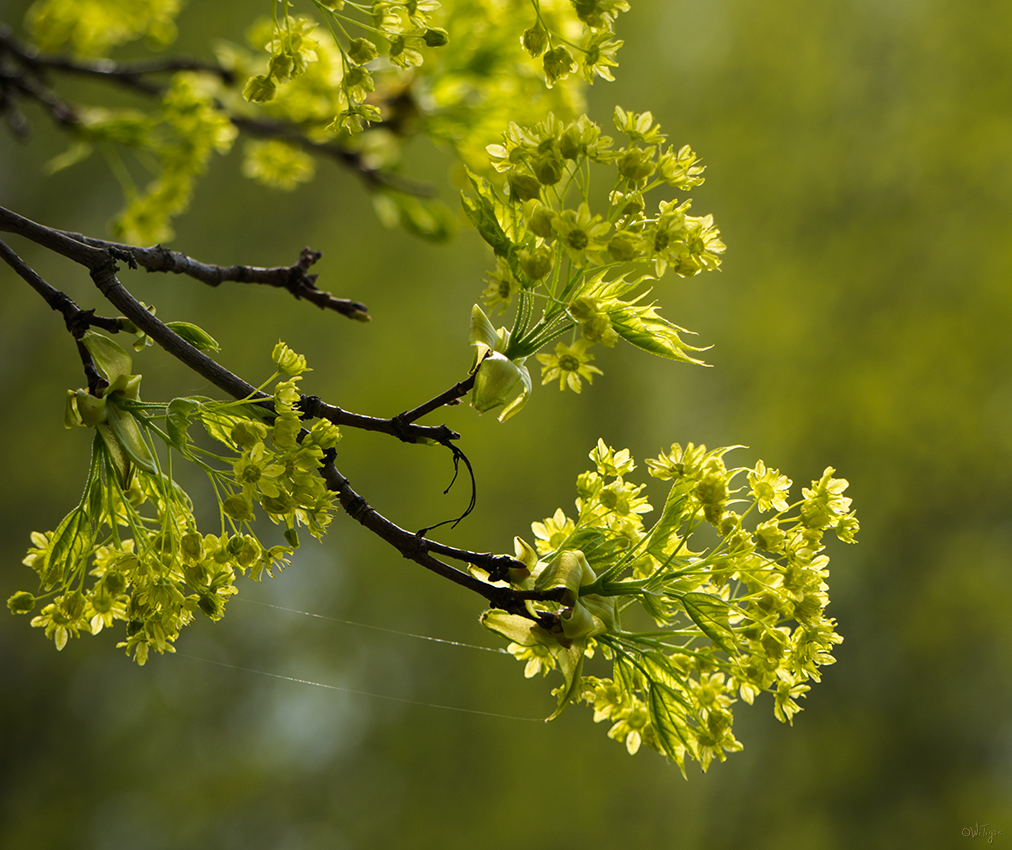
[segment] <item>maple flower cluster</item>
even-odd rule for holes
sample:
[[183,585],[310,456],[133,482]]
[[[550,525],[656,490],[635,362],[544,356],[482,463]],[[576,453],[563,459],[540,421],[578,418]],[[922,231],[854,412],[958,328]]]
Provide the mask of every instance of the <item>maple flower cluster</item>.
[[[762,692],[771,694],[776,718],[791,723],[811,682],[820,680],[820,667],[833,663],[832,648],[841,642],[834,619],[826,616],[829,572],[822,537],[830,529],[844,542],[853,542],[858,526],[843,479],[834,478],[831,467],[792,503],[789,478],[759,462],[753,468],[728,469],[723,458],[731,450],[676,444],[647,463],[651,476],[672,483],[659,518],[647,529],[642,518],[653,510],[640,486],[625,479],[636,467],[627,450],[615,451],[600,441],[590,455],[595,467],[578,477],[575,519],[558,510],[551,518],[532,524],[535,546],[516,538],[516,557],[526,568],[509,575],[516,588],[560,592],[561,602],[527,603],[533,618],[489,609],[481,618],[485,626],[509,639],[508,651],[524,663],[527,678],[560,670],[563,678],[553,719],[571,702],[584,701],[593,707],[595,722],[609,721],[609,736],[624,743],[631,754],[645,744],[684,767],[688,755],[704,768],[742,748],[732,731],[733,706],[739,699],[751,705]],[[716,532],[716,544],[697,551],[693,547],[703,525]],[[598,652],[611,667],[609,676],[585,673],[585,664],[599,664]]]
[[[131,375],[131,357],[108,337],[89,331],[83,342],[110,385],[100,397],[83,390],[68,391],[67,425],[95,428],[92,461],[82,500],[53,531],[32,533],[32,546],[23,562],[39,576],[39,592],[20,591],[7,600],[13,613],[30,613],[40,601],[44,607],[30,622],[62,649],[82,632],[96,634],[120,620],[126,624],[125,640],[118,644],[143,665],[151,650],[170,653],[181,628],[192,621],[197,610],[212,620],[220,619],[240,573],[258,579],[284,566],[298,543],[297,528],[304,525],[316,538],[325,534],[336,506],[318,471],[326,452],[341,438],[337,427],[323,420],[304,430],[298,413],[296,384],[306,367],[305,360],[280,342],[274,351],[275,375],[272,413],[249,401],[221,402],[199,397],[178,398],[166,404],[143,403],[139,397],[140,375]],[[219,503],[221,533],[209,534],[198,531],[190,498],[171,477],[171,457],[163,462],[155,450],[154,437],[209,476]],[[258,509],[285,528],[285,544],[266,545],[252,526]],[[197,422],[229,454],[219,455],[192,443],[187,428]]]
[[[501,344],[485,344],[514,367],[514,383],[496,380],[497,393],[487,392],[482,370],[495,370],[504,377],[509,369],[501,363],[480,363],[472,403],[480,411],[506,405],[500,419],[517,411],[525,399],[524,360],[570,330],[572,339],[556,343],[554,353],[539,353],[543,385],[558,380],[560,388],[581,392],[583,381],[601,373],[588,349],[598,344],[611,348],[620,338],[659,357],[696,363],[695,348],[682,340],[683,329],[661,317],[654,303],[641,303],[649,293],[646,285],[671,271],[682,278],[717,269],[725,249],[711,215],[691,216],[691,200],[660,199],[651,210],[647,195],[660,187],[688,191],[703,182],[703,167],[688,146],[671,147],[650,113],[628,113],[619,106],[614,113],[614,125],[629,141],[621,148],[584,114],[568,124],[551,116],[529,129],[511,122],[500,143],[487,146],[490,161],[503,180],[502,193],[492,181],[470,174],[474,194],[463,196],[464,211],[497,257],[483,294],[486,307],[517,307],[513,328],[496,330]],[[590,210],[592,166],[603,166],[613,172],[608,206],[601,214]],[[474,333],[475,323],[487,325],[487,320],[472,318],[471,345],[486,341]],[[520,390],[520,405],[510,401]]]

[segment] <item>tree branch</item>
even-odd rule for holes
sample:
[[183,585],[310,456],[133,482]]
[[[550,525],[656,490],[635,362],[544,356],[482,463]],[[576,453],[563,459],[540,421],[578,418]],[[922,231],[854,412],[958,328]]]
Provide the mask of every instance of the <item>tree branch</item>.
[[[216,74],[227,87],[236,83],[234,72],[216,63],[187,58],[180,58],[128,63],[117,63],[107,59],[91,60],[63,55],[45,54],[13,37],[10,28],[0,22],[0,60],[9,56],[14,67],[9,69],[0,64],[0,112],[16,106],[8,91],[20,91],[42,104],[58,124],[69,128],[81,123],[75,108],[63,100],[39,79],[46,71],[74,74],[121,85],[148,96],[161,97],[166,87],[146,80],[148,75],[189,71]],[[360,153],[333,141],[323,142],[312,139],[295,124],[266,118],[256,118],[231,112],[218,103],[219,107],[237,129],[251,136],[284,140],[314,154],[328,157],[355,171],[370,188],[383,188],[424,197],[434,196],[433,187],[369,166]],[[27,132],[27,122],[14,120],[15,133],[23,135]]]
[[[530,612],[527,601],[558,600],[559,591],[521,591],[496,583],[509,568],[519,564],[507,556],[471,552],[428,540],[420,533],[411,533],[385,518],[354,490],[335,465],[332,451],[321,466],[320,475],[351,517],[398,550],[406,558],[439,575],[482,596],[493,607],[524,616],[551,628],[556,618],[551,612]],[[102,248],[31,221],[0,207],[0,230],[18,233],[88,268],[94,282],[103,296],[137,327],[169,353],[232,397],[257,399],[265,408],[272,409],[270,398],[185,341],[135,299],[118,280],[116,260],[134,261],[132,251],[113,245]],[[397,417],[390,420],[373,420],[336,409],[314,397],[303,397],[307,415],[328,414],[327,418],[342,424],[368,419],[378,426],[364,429],[379,430],[400,436],[412,434],[445,443],[460,436],[445,427],[416,426]],[[64,294],[47,284],[1,241],[0,254],[49,304],[67,316],[74,311],[82,313]],[[490,581],[485,581],[433,557],[432,551],[479,567],[489,573]],[[467,381],[463,381],[436,399],[448,397]],[[430,402],[422,406],[431,410],[439,406]]]
[[7,52],[21,64],[37,73],[47,70],[53,70],[111,81],[140,91],[146,94],[160,95],[165,87],[145,81],[143,77],[153,74],[174,73],[180,71],[198,71],[217,75],[227,86],[235,83],[234,73],[216,63],[186,58],[175,58],[151,60],[144,62],[118,63],[105,59],[92,60],[64,55],[43,53],[33,46],[24,44],[14,37],[9,27],[0,22],[0,54]]
[[322,257],[322,252],[303,247],[298,261],[293,266],[259,267],[242,265],[222,266],[203,263],[177,251],[172,251],[160,245],[146,248],[96,239],[78,233],[59,231],[66,236],[93,247],[112,249],[131,254],[135,263],[149,272],[162,272],[186,275],[215,288],[225,281],[261,284],[288,290],[296,299],[306,300],[325,310],[329,309],[359,321],[371,321],[367,307],[360,302],[338,298],[326,291],[318,289],[315,284],[319,275],[307,273],[309,268]]

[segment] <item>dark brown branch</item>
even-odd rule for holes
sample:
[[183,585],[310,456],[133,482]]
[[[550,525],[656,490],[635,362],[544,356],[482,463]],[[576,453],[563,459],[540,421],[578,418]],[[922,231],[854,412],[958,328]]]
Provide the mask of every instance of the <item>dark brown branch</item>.
[[[75,109],[48,88],[36,80],[21,73],[11,72],[0,68],[0,88],[4,93],[4,101],[8,104],[6,108],[15,103],[16,93],[21,93],[41,104],[49,113],[55,122],[66,127],[75,127],[81,123],[80,117]],[[22,135],[27,134],[27,121],[23,123],[24,131]]]
[[119,319],[96,316],[94,310],[83,310],[68,296],[45,281],[30,267],[4,242],[0,239],[0,257],[34,289],[39,293],[50,307],[63,315],[67,328],[75,338],[79,339],[91,327],[98,327],[115,334],[122,329],[122,323]]
[[0,23],[0,53],[7,52],[22,65],[37,73],[51,70],[108,80],[137,90],[147,94],[160,95],[165,88],[142,78],[152,74],[174,73],[180,71],[198,71],[217,75],[227,86],[235,83],[234,73],[216,63],[186,58],[174,58],[125,63],[118,63],[105,59],[92,60],[64,55],[42,53],[33,46],[23,44],[13,36],[9,28]]
[[298,146],[311,153],[326,156],[339,162],[358,173],[365,183],[374,188],[385,188],[421,197],[434,197],[435,191],[431,186],[368,166],[360,153],[343,147],[335,142],[321,142],[309,138],[295,125],[268,119],[260,119],[231,115],[229,120],[241,131],[257,137],[283,140]]
[[478,372],[474,371],[466,378],[430,400],[412,410],[403,412],[393,419],[404,426],[413,422],[425,415],[443,406],[458,404],[460,399],[472,389]]
[[338,495],[339,501],[351,517],[398,550],[402,555],[435,573],[479,594],[487,600],[491,606],[541,622],[552,617],[546,613],[532,614],[527,608],[526,601],[556,601],[561,598],[562,588],[551,591],[522,591],[487,583],[466,572],[454,568],[433,557],[429,550],[472,563],[471,556],[481,559],[488,564],[496,556],[483,556],[435,543],[401,528],[381,515],[353,490],[348,481],[336,468],[331,460],[323,466],[321,473],[329,488]]
[[[183,58],[127,63],[117,63],[107,59],[89,60],[77,57],[41,53],[32,46],[23,44],[13,37],[9,28],[0,23],[0,58],[9,57],[14,61],[0,64],[0,110],[11,110],[14,98],[7,93],[19,91],[42,104],[58,124],[71,127],[81,123],[77,111],[41,82],[40,77],[48,71],[76,74],[125,86],[145,95],[159,97],[165,92],[165,86],[147,80],[148,75],[190,70],[214,74],[231,87],[236,81],[232,71],[212,62]],[[285,140],[311,153],[333,159],[357,173],[370,188],[383,188],[424,197],[434,196],[433,187],[370,166],[359,152],[344,147],[336,142],[322,142],[309,138],[298,125],[266,118],[256,118],[232,113],[218,105],[237,129],[255,137]],[[14,118],[16,132],[22,135],[27,131],[27,124]]]
[[300,408],[307,418],[323,418],[337,425],[351,427],[362,430],[388,434],[408,443],[418,443],[430,441],[444,445],[448,445],[450,441],[459,439],[460,435],[445,425],[435,426],[422,426],[399,422],[397,417],[386,419],[353,413],[327,403],[316,396],[303,396],[300,401]]
[[135,263],[150,272],[162,272],[186,275],[215,288],[225,281],[260,284],[285,289],[296,298],[308,301],[323,309],[329,309],[358,321],[371,321],[367,307],[360,302],[338,298],[326,291],[318,289],[315,284],[318,274],[308,274],[308,269],[323,256],[321,252],[304,247],[298,260],[293,266],[257,267],[241,265],[219,266],[200,262],[180,252],[170,250],[160,245],[145,248],[91,238],[78,233],[60,231],[64,235],[93,247],[116,250],[132,256]]

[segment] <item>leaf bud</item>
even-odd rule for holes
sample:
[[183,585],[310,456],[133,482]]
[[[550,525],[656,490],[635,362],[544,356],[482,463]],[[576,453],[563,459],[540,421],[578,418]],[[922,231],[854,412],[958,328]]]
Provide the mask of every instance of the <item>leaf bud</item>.
[[520,381],[521,377],[519,367],[499,352],[492,352],[480,363],[474,386],[471,404],[480,414],[505,404],[513,394],[514,389]]
[[220,351],[220,347],[216,340],[200,327],[189,322],[168,322],[166,326],[198,350],[216,352]]
[[98,398],[82,389],[76,391],[75,405],[83,426],[92,427],[106,421],[108,416],[105,398]]

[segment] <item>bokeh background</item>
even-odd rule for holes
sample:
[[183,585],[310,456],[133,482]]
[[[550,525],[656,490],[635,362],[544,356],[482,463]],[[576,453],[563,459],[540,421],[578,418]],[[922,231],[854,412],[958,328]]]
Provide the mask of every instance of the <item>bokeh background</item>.
[[[709,167],[693,209],[714,214],[729,247],[722,273],[664,282],[657,291],[667,316],[698,333],[713,369],[674,365],[618,348],[597,358],[606,374],[579,397],[539,388],[523,414],[503,426],[464,407],[445,411],[478,475],[478,510],[444,541],[503,552],[535,520],[572,505],[574,480],[599,436],[643,459],[674,442],[749,445],[735,456],[744,464],[761,457],[803,485],[831,464],[848,480],[863,524],[859,546],[832,546],[831,610],[847,639],[791,729],[775,721],[769,699],[735,712],[743,752],[687,780],[649,751],[632,758],[578,707],[551,725],[462,713],[271,678],[267,673],[414,701],[531,718],[551,711],[547,683],[525,679],[512,658],[293,613],[263,603],[395,630],[491,646],[477,622],[481,601],[405,562],[345,517],[323,545],[306,544],[286,573],[259,586],[247,581],[222,622],[199,621],[180,637],[178,652],[137,668],[114,648],[114,635],[84,636],[59,653],[22,619],[0,614],[0,844],[5,848],[271,848],[461,848],[554,847],[747,848],[958,847],[975,824],[999,831],[993,846],[1012,841],[1012,121],[1012,6],[999,0],[836,0],[635,0],[618,25],[625,42],[618,82],[593,88],[592,117],[608,123],[613,104],[653,112],[675,143],[690,143]],[[274,292],[131,274],[124,279],[166,319],[196,320],[222,343],[224,364],[251,378],[270,372],[269,352],[279,338],[307,355],[314,369],[304,387],[352,410],[388,416],[428,398],[465,374],[467,319],[489,257],[475,234],[464,230],[450,246],[434,246],[378,226],[369,200],[351,176],[325,163],[314,186],[289,194],[271,193],[239,178],[235,157],[214,162],[173,245],[211,263],[288,264],[306,243],[322,250],[321,285],[369,304],[374,322],[355,325]],[[62,429],[63,391],[81,382],[73,347],[58,318],[9,272],[0,269],[0,462],[0,597],[28,585],[21,562],[30,530],[52,528],[77,499],[86,472],[88,435]],[[40,177],[40,165],[66,146],[36,113],[36,135],[28,147],[0,134],[0,197],[4,204],[50,225],[101,234],[121,199],[100,159],[52,177]],[[441,495],[453,472],[446,454],[350,431],[341,445],[341,469],[378,509],[410,529],[450,517],[467,502],[464,487]],[[207,31],[241,36],[245,6],[193,3],[180,20],[196,51]],[[151,349],[136,361],[149,399],[208,390]],[[44,276],[88,304],[89,282],[80,270],[11,239]],[[418,146],[415,172],[445,174],[446,155]],[[25,4],[7,0],[4,17],[19,22]]]

